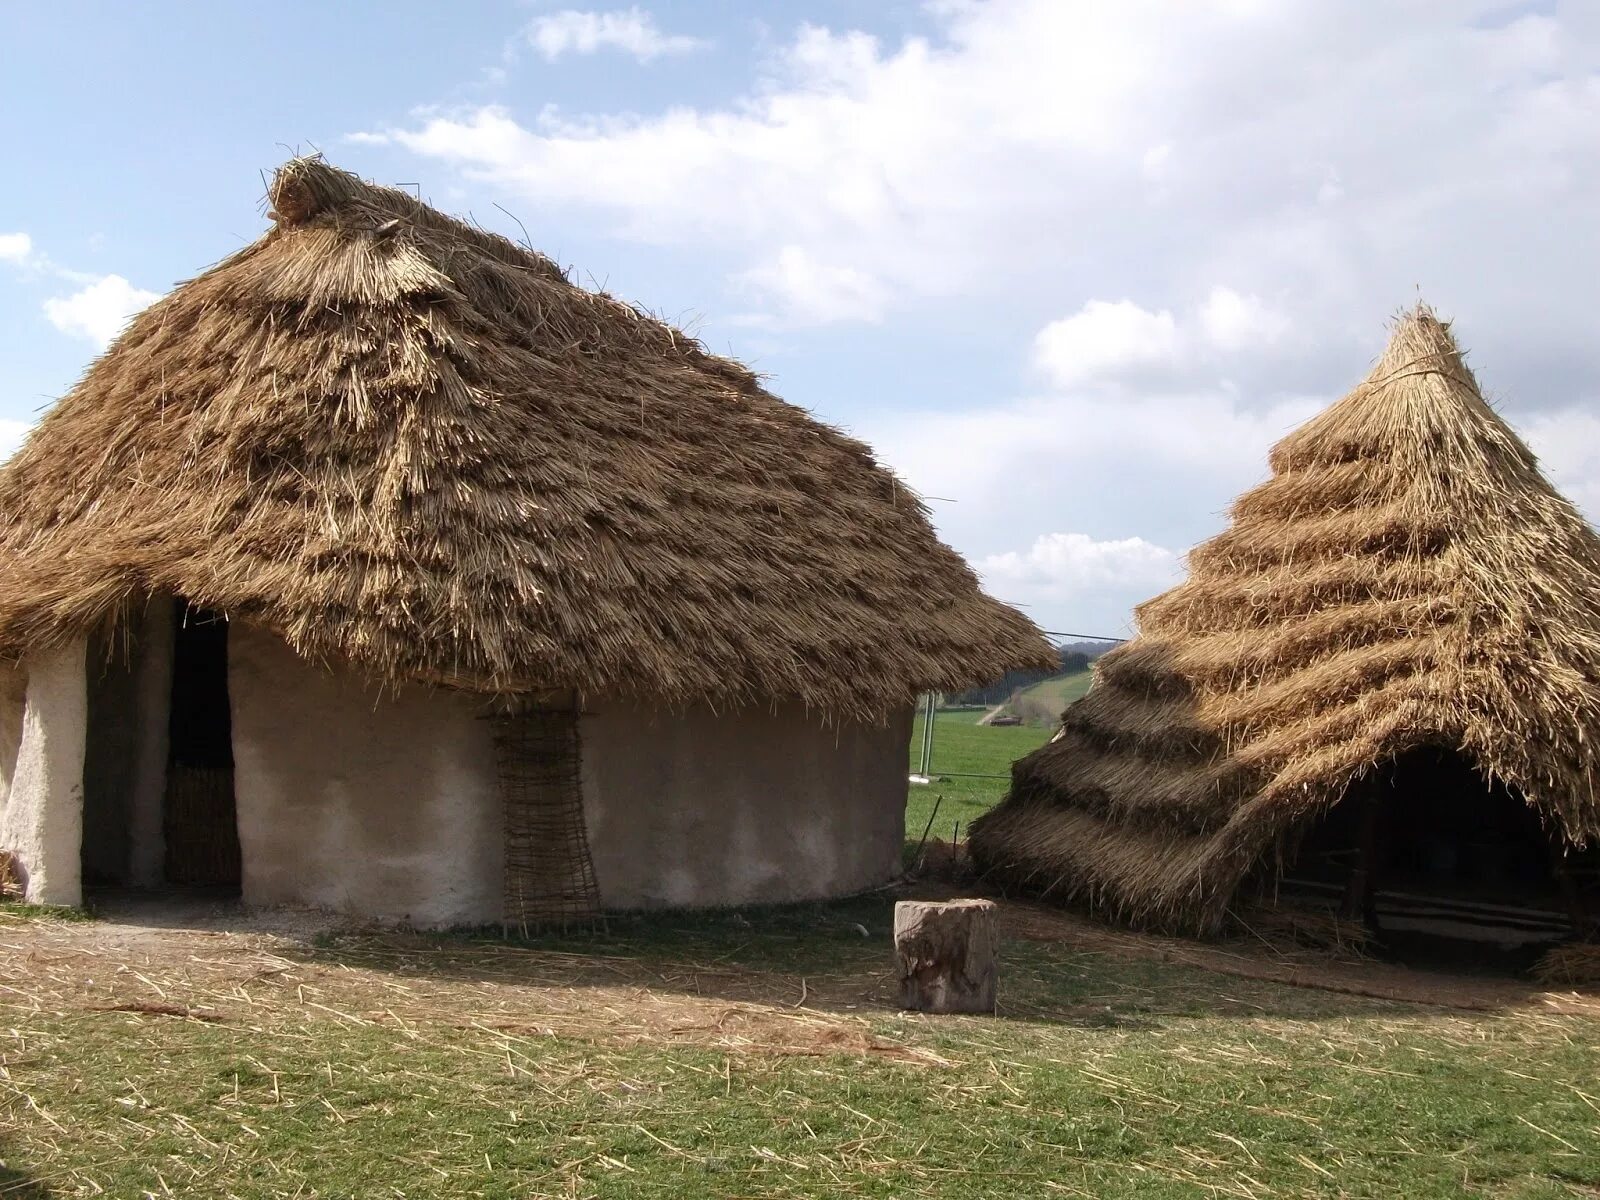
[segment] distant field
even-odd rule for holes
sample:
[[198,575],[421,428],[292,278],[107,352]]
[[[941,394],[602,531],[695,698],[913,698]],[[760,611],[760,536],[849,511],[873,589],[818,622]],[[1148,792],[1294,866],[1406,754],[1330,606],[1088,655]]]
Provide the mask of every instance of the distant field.
[[[949,840],[957,820],[963,829],[1002,798],[1008,788],[1011,763],[1048,741],[1050,729],[1025,726],[977,726],[981,711],[937,712],[935,720],[932,767],[935,783],[911,786],[906,815],[907,840],[919,841],[939,798],[943,797],[931,835]],[[910,767],[914,772],[920,764],[923,718],[919,712],[913,727],[910,749]],[[993,775],[997,778],[956,777],[970,775]],[[940,779],[940,773],[958,773],[947,779]]]
[[1092,670],[1045,680],[1025,690],[1024,694],[1047,702],[1057,715],[1072,702],[1082,697],[1088,691],[1093,679]]
[[[1054,730],[1054,720],[1022,726],[978,726],[985,709],[937,712],[932,767],[935,783],[911,786],[906,817],[907,841],[919,841],[938,801],[938,813],[930,836],[949,840],[957,822],[963,830],[977,817],[1000,801],[1008,789],[1011,763],[1047,742]],[[1081,672],[1042,681],[1024,692],[1057,716],[1067,705],[1087,692],[1093,673]],[[920,711],[914,721],[910,749],[910,767],[913,772],[920,766],[923,718]]]

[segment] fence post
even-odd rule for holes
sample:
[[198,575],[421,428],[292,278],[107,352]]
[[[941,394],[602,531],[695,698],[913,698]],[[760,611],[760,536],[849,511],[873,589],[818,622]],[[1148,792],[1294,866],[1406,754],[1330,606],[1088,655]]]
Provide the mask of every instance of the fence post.
[[934,740],[935,695],[932,691],[924,696],[924,724],[922,732],[922,744],[919,774],[925,777],[931,776],[931,763]]

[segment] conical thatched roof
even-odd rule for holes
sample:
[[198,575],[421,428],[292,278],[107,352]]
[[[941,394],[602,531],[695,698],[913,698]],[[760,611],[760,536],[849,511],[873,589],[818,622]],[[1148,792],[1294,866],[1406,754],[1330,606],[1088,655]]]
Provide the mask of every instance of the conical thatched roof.
[[165,592],[272,627],[310,659],[350,661],[381,681],[430,680],[497,694],[554,688],[722,705],[797,700],[830,714],[876,718],[922,689],[959,686],[1051,660],[1042,636],[1017,612],[984,596],[963,560],[937,540],[920,502],[861,445],[765,392],[750,372],[630,306],[574,286],[551,260],[313,159],[295,159],[278,171],[270,193],[274,225],[260,239],[145,310],[45,419],[0,475],[0,656],[13,656],[102,622],[146,595]]
[[1600,835],[1596,748],[1600,741],[1600,538],[1540,474],[1532,454],[1483,399],[1445,324],[1421,308],[1401,318],[1382,360],[1355,391],[1279,443],[1271,455],[1272,478],[1236,501],[1228,530],[1191,552],[1189,580],[1138,609],[1139,637],[1099,659],[1094,689],[1067,711],[1059,738],[1016,764],[1010,798],[972,828],[972,852],[986,868],[1038,892],[1081,899],[1133,921],[1203,928],[1216,924],[1245,875],[1292,849],[1294,835],[1374,765],[1419,746],[1458,749],[1482,771],[1513,786],[1574,844]]

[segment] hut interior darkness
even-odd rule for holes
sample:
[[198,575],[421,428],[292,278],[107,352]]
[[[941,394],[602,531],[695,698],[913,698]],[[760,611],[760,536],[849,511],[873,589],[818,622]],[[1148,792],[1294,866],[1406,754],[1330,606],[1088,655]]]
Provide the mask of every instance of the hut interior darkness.
[[1065,712],[1058,737],[1016,764],[1007,800],[972,826],[972,856],[994,878],[1137,924],[1206,933],[1221,927],[1240,894],[1314,903],[1370,926],[1378,946],[1408,954],[1428,939],[1489,958],[1591,931],[1600,907],[1593,847],[1600,836],[1600,537],[1540,473],[1532,454],[1483,398],[1446,325],[1421,307],[1399,318],[1387,351],[1361,386],[1273,448],[1272,477],[1236,501],[1228,529],[1190,554],[1187,580],[1138,608],[1138,636],[1097,661],[1094,687]]
[[30,900],[77,904],[84,881],[236,891],[246,902],[308,904],[431,926],[567,919],[601,909],[771,902],[844,894],[883,882],[899,867],[910,711],[914,697],[1053,662],[1047,642],[1022,615],[984,595],[968,566],[936,537],[923,504],[860,444],[765,391],[752,373],[634,307],[575,285],[549,258],[309,157],[276,172],[266,234],[144,310],[0,471],[0,839]]
[[1278,896],[1365,926],[1380,951],[1401,957],[1525,968],[1547,947],[1587,928],[1591,904],[1600,916],[1592,852],[1568,850],[1515,788],[1485,779],[1459,752],[1440,747],[1419,747],[1381,764],[1349,785],[1343,797],[1307,826],[1289,852],[1283,878],[1274,884]]
[[228,693],[227,619],[180,600],[152,601],[140,616],[91,641],[86,662],[88,688],[84,752],[82,880],[88,886],[186,886],[238,893],[241,871],[233,777],[231,711]]

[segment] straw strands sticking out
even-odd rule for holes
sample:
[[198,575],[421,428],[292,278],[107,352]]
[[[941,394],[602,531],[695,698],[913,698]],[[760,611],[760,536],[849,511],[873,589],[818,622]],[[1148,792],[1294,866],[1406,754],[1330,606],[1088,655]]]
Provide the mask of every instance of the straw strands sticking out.
[[1600,737],[1600,538],[1540,474],[1532,454],[1483,398],[1446,325],[1422,307],[1401,317],[1383,358],[1359,388],[1274,447],[1271,479],[1237,500],[1229,529],[1191,552],[1189,579],[1139,608],[1139,637],[1097,661],[1095,687],[1065,714],[1062,736],[1016,765],[1010,798],[971,829],[971,850],[981,867],[1035,891],[1083,900],[1133,921],[1189,928],[1216,929],[1241,881],[1258,865],[1273,866],[1302,826],[1375,764],[1427,744],[1448,747],[1516,789],[1573,845],[1600,836],[1596,747]]
[[709,354],[692,338],[607,295],[577,288],[551,260],[312,158],[286,163],[270,189],[275,225],[262,238],[146,309],[46,418],[0,475],[0,659],[74,636],[145,596],[165,592],[275,630],[307,658],[348,661],[383,682],[430,681],[502,696],[546,689],[725,705],[799,702],[830,716],[879,719],[923,690],[960,686],[1054,660],[1031,622],[982,594],[968,566],[935,536],[922,503],[858,443],[767,393],[744,366]]

